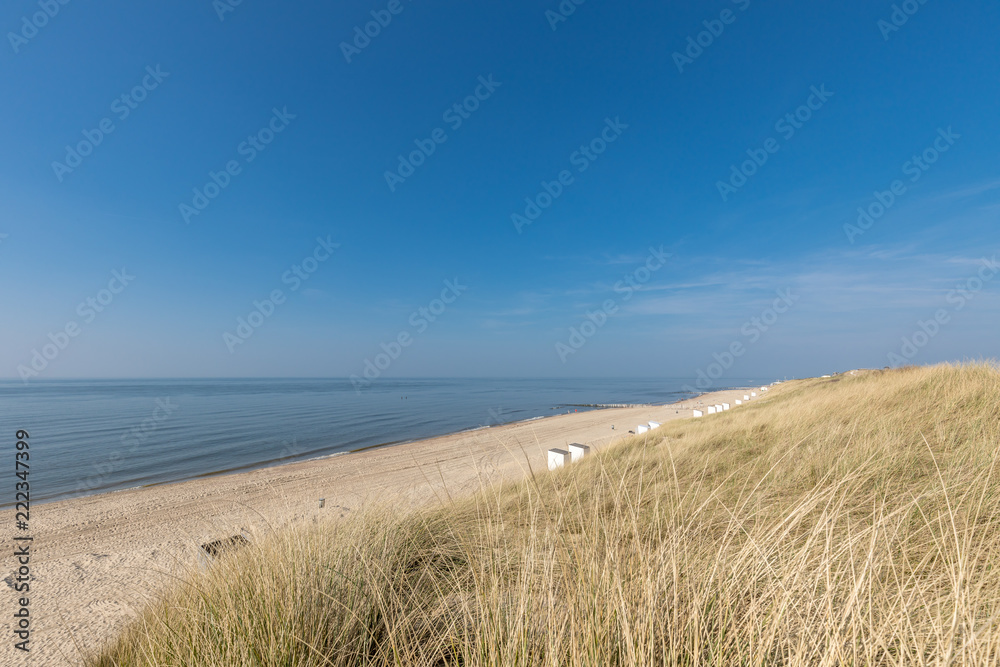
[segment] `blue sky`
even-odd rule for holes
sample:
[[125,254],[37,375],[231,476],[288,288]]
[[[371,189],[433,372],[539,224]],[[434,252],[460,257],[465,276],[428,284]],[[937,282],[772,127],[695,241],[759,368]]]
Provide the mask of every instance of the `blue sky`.
[[[94,3],[14,0],[0,8],[0,70],[4,92],[0,147],[0,377],[38,379],[68,377],[336,376],[391,376],[694,376],[717,365],[720,378],[805,376],[899,361],[918,363],[1000,356],[996,327],[1000,278],[994,280],[1000,210],[1000,44],[1000,6],[979,0],[956,9],[937,0],[894,7],[892,2],[804,3],[718,2],[516,2],[491,5],[420,2],[260,3]],[[277,289],[283,301],[255,328],[244,320]],[[411,171],[398,163],[420,146],[435,148]],[[294,267],[315,254],[314,272],[296,284]],[[515,224],[531,211],[526,199],[548,204],[530,224]],[[885,211],[852,233],[860,208],[875,211]],[[344,49],[378,17],[377,35]],[[227,186],[200,201],[212,174]],[[66,152],[100,136],[78,161]],[[101,312],[79,304],[104,298]],[[731,180],[733,165],[753,175]],[[913,164],[927,150],[934,164]]]

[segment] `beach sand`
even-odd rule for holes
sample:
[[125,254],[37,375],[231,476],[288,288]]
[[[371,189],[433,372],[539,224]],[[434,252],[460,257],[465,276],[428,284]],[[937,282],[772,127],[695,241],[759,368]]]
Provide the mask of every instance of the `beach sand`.
[[[371,503],[397,503],[404,508],[478,490],[483,484],[522,478],[529,470],[546,470],[546,450],[578,442],[599,450],[625,437],[641,423],[692,417],[691,407],[726,402],[732,404],[747,391],[730,389],[671,405],[607,409],[561,415],[270,468],[38,505],[31,511],[31,658],[14,649],[12,615],[19,596],[12,587],[16,563],[10,547],[3,557],[2,635],[0,665],[80,665],[82,651],[91,651],[115,636],[157,590],[198,561],[199,545],[246,531],[252,539],[295,522],[347,516]],[[14,509],[0,510],[0,531],[5,545],[12,545]]]

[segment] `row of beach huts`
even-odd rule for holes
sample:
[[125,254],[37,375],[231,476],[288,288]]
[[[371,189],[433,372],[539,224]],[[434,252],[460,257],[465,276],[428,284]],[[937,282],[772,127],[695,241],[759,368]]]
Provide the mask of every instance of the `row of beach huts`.
[[[548,470],[554,470],[563,467],[588,455],[590,450],[589,446],[577,443],[571,443],[566,450],[555,448],[548,450]],[[708,406],[703,410],[693,408],[693,418],[699,418],[707,414],[716,414],[730,409],[731,405],[727,403],[721,403]],[[636,427],[635,434],[641,434],[658,428],[662,425],[655,421],[651,421],[646,424],[641,424]],[[737,406],[749,401],[758,396],[757,391],[751,391],[741,399],[734,399]],[[768,392],[768,386],[761,386],[759,392]]]
[[[729,403],[722,403],[708,406],[704,411],[696,409],[693,410],[693,417],[697,418],[702,417],[706,414],[713,414],[729,410],[731,407]],[[752,391],[748,394],[744,394],[743,399],[735,399],[735,404],[740,405],[751,400],[758,395],[756,391]],[[765,386],[760,388],[761,393],[768,391],[768,387]]]

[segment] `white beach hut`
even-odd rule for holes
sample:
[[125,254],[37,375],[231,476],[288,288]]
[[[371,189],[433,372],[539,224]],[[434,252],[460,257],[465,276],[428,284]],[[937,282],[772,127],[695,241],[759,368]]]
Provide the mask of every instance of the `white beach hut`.
[[557,449],[550,449],[548,452],[548,469],[551,470],[567,465],[571,460],[571,454],[565,450]]

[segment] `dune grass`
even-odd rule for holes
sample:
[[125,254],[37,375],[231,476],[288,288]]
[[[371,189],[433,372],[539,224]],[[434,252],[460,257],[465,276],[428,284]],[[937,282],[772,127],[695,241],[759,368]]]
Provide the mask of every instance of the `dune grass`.
[[401,516],[377,509],[350,521],[287,530],[220,562],[168,592],[90,665],[595,665],[1000,665],[1000,471],[995,470],[1000,439],[1000,372],[987,364],[878,371],[785,383],[754,403],[704,419],[676,421],[568,467]]

